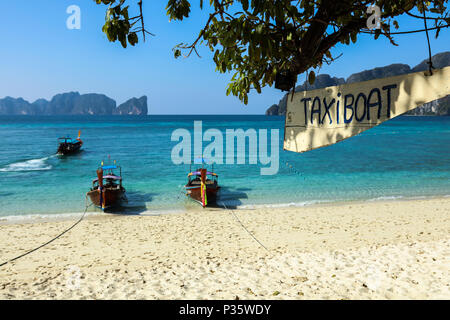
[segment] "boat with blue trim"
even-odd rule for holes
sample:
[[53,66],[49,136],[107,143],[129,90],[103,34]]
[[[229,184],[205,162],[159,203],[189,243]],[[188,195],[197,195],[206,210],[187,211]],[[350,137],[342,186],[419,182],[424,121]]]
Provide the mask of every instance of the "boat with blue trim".
[[57,154],[62,155],[66,155],[73,154],[79,152],[83,144],[83,142],[80,138],[81,132],[79,130],[77,139],[73,139],[69,137],[60,137],[58,140],[59,145],[57,150]]
[[[93,185],[91,189],[87,194],[94,205],[100,208],[104,211],[107,209],[120,206],[122,200],[125,200],[125,189],[122,185],[122,174],[120,166],[116,165],[114,160],[114,165],[102,165],[97,169],[97,178],[92,181]],[[119,174],[114,173],[118,170]]]
[[202,158],[202,167],[194,171],[190,171],[188,175],[188,183],[185,185],[186,195],[196,202],[200,204],[204,207],[216,203],[217,198],[220,187],[218,184],[218,175],[214,171],[214,164],[209,172],[204,165],[208,161]]

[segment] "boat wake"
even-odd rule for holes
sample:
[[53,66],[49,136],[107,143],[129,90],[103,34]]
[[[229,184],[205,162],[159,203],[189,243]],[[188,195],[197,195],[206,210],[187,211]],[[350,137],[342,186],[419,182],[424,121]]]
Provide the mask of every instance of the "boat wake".
[[50,157],[46,157],[38,159],[33,159],[25,161],[18,162],[7,165],[5,167],[1,168],[0,167],[0,172],[10,172],[31,171],[37,171],[48,170],[52,169],[52,166],[45,161],[55,156],[48,156]]

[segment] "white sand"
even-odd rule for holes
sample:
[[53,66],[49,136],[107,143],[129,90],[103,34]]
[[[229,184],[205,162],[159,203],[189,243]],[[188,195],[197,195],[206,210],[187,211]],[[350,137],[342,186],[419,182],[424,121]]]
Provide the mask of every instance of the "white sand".
[[[298,208],[236,210],[236,214],[249,231],[270,250],[265,250],[244,230],[228,210],[207,210],[160,216],[128,216],[106,215],[88,218],[59,239],[38,251],[0,268],[0,298],[9,299],[236,299],[450,299],[450,198],[426,200],[356,203]],[[72,220],[55,222],[0,225],[0,262],[5,261],[50,239],[72,224]]]

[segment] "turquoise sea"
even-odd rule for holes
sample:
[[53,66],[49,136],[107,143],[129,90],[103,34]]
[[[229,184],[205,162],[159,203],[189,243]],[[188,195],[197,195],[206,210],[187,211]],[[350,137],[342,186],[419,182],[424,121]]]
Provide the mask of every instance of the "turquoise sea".
[[[129,202],[124,205],[124,212],[129,214],[156,213],[194,208],[198,205],[187,199],[180,191],[185,183],[189,165],[174,165],[171,160],[171,150],[178,142],[171,142],[172,132],[179,127],[193,131],[193,120],[203,121],[203,129],[216,128],[223,132],[227,129],[279,129],[279,174],[265,176],[260,174],[260,164],[230,165],[224,164],[215,166],[222,188],[220,200],[230,207],[247,208],[262,206],[299,206],[323,202],[348,201],[371,201],[385,199],[404,199],[450,195],[450,117],[399,117],[352,138],[331,146],[300,154],[282,151],[284,117],[248,116],[152,116],[143,117],[56,116],[52,117],[0,116],[0,217],[28,217],[33,214],[46,216],[83,212],[85,205],[85,193],[89,190],[96,169],[102,160],[115,159],[122,167],[125,186]],[[75,138],[79,129],[82,133],[84,151],[74,156],[62,158],[54,155],[57,148],[57,138],[68,134]]]

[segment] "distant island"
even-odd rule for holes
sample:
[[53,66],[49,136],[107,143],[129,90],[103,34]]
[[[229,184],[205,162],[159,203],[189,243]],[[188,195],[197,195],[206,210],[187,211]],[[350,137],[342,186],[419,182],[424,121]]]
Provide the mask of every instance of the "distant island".
[[39,99],[32,103],[30,103],[22,98],[18,98],[6,97],[0,100],[0,115],[129,115],[144,116],[148,114],[147,101],[147,97],[143,96],[140,98],[132,98],[116,107],[116,101],[102,94],[91,93],[89,94],[81,94],[78,92],[70,92],[55,95],[50,101],[43,99]]
[[[332,77],[327,74],[322,74],[317,76],[314,84],[311,85],[305,81],[302,85],[297,86],[295,89],[296,92],[317,89],[349,83],[359,82],[363,81],[400,75],[415,72],[428,70],[427,60],[425,60],[413,68],[405,64],[394,64],[387,66],[364,71],[353,74],[345,80],[344,78],[340,78]],[[446,97],[433,101],[408,112],[407,115],[445,115],[450,116],[450,95],[447,95]],[[285,115],[288,96],[286,93],[278,104],[273,105],[266,110],[266,115]],[[434,55],[432,58],[434,68],[442,68],[450,65],[450,52],[444,52]]]

